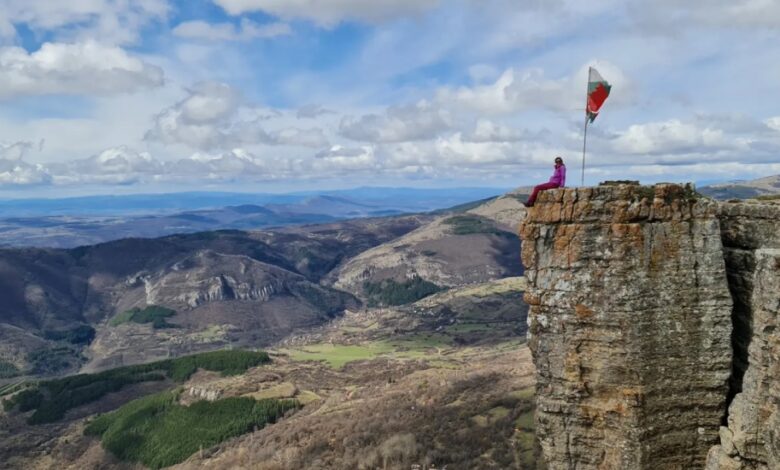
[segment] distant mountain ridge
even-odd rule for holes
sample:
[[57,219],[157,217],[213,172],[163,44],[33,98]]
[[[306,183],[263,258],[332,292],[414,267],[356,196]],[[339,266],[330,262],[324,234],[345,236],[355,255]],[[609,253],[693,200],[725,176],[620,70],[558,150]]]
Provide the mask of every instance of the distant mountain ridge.
[[697,190],[701,193],[719,200],[738,199],[745,199],[780,194],[780,175],[774,175],[753,180],[737,182],[716,184],[701,187]]
[[146,215],[165,214],[244,205],[258,205],[263,206],[271,204],[283,205],[296,204],[316,197],[333,197],[371,206],[392,207],[409,211],[424,211],[447,207],[504,193],[508,188],[478,188],[462,187],[433,189],[378,187],[360,187],[352,189],[279,193],[187,192],[172,193],[119,195],[103,195],[57,198],[0,199],[0,217],[27,217],[60,215],[75,216],[89,215],[93,216]]
[[[356,189],[317,194],[257,195],[218,193],[184,193],[168,195],[100,196],[55,200],[0,201],[0,246],[28,246],[66,248],[99,243],[130,237],[152,238],[179,233],[190,233],[226,229],[247,230],[305,224],[325,223],[337,220],[364,217],[376,217],[423,212],[445,208],[483,197],[496,195],[498,190],[487,188],[459,188],[444,190],[424,190],[397,188],[360,188]],[[172,211],[171,208],[194,206],[184,211]]]

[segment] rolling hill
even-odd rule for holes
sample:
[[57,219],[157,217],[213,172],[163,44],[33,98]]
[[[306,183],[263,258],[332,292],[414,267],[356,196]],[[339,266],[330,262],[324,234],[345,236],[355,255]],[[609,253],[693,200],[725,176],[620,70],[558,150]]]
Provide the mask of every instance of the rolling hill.
[[746,199],[780,194],[780,175],[775,175],[754,180],[720,184],[705,186],[698,189],[700,193],[720,200],[739,199]]

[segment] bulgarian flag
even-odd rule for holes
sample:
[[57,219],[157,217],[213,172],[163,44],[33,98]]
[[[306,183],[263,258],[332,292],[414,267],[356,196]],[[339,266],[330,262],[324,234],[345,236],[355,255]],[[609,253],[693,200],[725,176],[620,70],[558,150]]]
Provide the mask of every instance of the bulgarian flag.
[[609,95],[612,86],[603,78],[595,68],[589,67],[589,74],[586,113],[591,123],[594,121],[598,114],[600,109]]

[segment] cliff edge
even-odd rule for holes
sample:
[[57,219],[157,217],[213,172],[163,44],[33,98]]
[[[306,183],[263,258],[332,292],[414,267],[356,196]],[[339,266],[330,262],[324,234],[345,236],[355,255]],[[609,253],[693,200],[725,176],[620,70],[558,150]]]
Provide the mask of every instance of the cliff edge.
[[[773,465],[771,445],[777,407],[767,404],[777,400],[777,345],[774,324],[777,314],[777,242],[780,220],[777,206],[744,203],[723,205],[698,195],[690,185],[661,184],[651,187],[622,183],[589,188],[570,188],[544,192],[521,226],[522,256],[528,281],[529,343],[537,370],[537,433],[550,469],[708,469],[757,468],[725,465],[738,464]],[[753,439],[745,437],[746,421],[752,422]]]

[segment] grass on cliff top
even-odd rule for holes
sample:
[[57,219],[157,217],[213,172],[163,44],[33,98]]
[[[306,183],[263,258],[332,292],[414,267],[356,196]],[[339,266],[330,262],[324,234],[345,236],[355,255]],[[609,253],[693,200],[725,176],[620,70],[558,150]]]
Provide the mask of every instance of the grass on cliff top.
[[139,365],[118,368],[94,374],[83,374],[52,380],[44,381],[2,402],[7,411],[17,408],[21,412],[35,411],[28,419],[28,424],[39,424],[55,422],[63,418],[68,411],[79,406],[96,401],[109,393],[118,391],[127,385],[141,382],[161,381],[167,378],[182,383],[200,368],[228,375],[240,374],[250,368],[271,361],[266,352],[232,350],[205,353]]
[[288,411],[299,406],[295,400],[264,399],[259,401],[244,397],[236,397],[213,401],[199,401],[187,407],[177,404],[177,393],[169,391],[145,397],[128,403],[113,412],[99,416],[86,426],[85,434],[100,437],[103,446],[121,460],[141,463],[150,468],[157,469],[180,463],[199,450],[211,447],[233,437],[241,435],[275,422]]
[[167,322],[167,318],[174,316],[177,311],[164,307],[152,305],[141,309],[137,307],[119,314],[110,320],[109,325],[115,327],[125,323],[133,322],[140,324],[152,324],[155,329],[175,327]]
[[769,195],[763,195],[755,197],[755,199],[762,201],[773,201],[780,200],[780,194],[773,194]]

